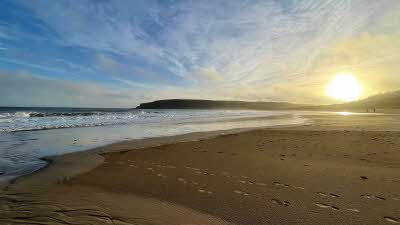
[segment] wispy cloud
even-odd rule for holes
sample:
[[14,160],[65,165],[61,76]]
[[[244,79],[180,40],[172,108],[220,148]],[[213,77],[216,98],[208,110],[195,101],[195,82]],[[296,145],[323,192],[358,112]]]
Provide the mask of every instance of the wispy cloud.
[[0,38],[5,39],[12,39],[12,38],[8,33],[6,30],[6,27],[4,25],[0,24]]
[[[303,101],[326,101],[319,92],[324,79],[334,71],[328,71],[328,65],[321,69],[323,58],[334,57],[332,53],[338,44],[357,37],[363,33],[369,33],[373,36],[399,29],[399,24],[390,22],[399,15],[396,11],[400,6],[400,2],[395,0],[378,1],[372,0],[303,0],[265,1],[261,0],[225,1],[174,1],[172,5],[162,1],[82,1],[78,3],[70,1],[51,1],[39,0],[34,2],[28,1],[16,1],[21,5],[33,12],[36,19],[56,34],[58,44],[71,48],[87,49],[94,60],[83,62],[81,66],[92,61],[96,65],[87,65],[112,77],[125,85],[144,86],[149,87],[153,85],[185,97],[197,95],[214,98],[230,98],[266,100],[291,100],[302,101],[295,96],[304,93]],[[153,95],[155,99],[165,97]],[[336,66],[346,66],[342,63]]]
[[107,106],[112,107],[133,107],[137,104],[140,97],[140,90],[138,93],[134,93],[130,90],[120,88],[116,90],[91,83],[76,83],[68,81],[44,78],[39,77],[28,73],[22,72],[16,74],[5,71],[0,71],[0,105],[5,106],[82,106],[103,107]]

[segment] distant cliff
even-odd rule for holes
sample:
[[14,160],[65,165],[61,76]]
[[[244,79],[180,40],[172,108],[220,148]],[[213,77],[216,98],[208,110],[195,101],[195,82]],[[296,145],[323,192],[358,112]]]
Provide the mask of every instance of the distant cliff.
[[258,102],[236,101],[222,101],[206,100],[184,99],[170,99],[168,100],[160,100],[147,103],[142,103],[136,108],[143,109],[245,109],[268,110],[274,110],[293,109],[306,106],[304,105],[282,102]]
[[362,110],[375,108],[380,109],[400,109],[400,89],[399,91],[389,92],[369,97],[365,99],[348,103],[328,105],[310,105],[298,104],[283,102],[259,102],[237,101],[222,101],[206,100],[184,99],[176,99],[160,100],[141,104],[136,108],[143,109],[244,109],[267,110],[335,110]]
[[400,90],[398,91],[388,92],[381,94],[375,95],[361,100],[340,104],[327,105],[313,106],[307,106],[301,107],[298,109],[311,110],[363,110],[376,108],[377,109],[400,109]]

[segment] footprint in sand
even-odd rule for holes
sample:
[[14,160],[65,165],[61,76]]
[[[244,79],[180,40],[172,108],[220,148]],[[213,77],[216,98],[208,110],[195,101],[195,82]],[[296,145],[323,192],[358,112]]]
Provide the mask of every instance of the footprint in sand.
[[337,210],[335,211],[340,210],[338,207],[328,205],[321,203],[315,203],[316,206],[320,208],[328,209]]
[[330,192],[330,196],[334,198],[338,198],[339,196],[339,195],[331,193]]
[[271,202],[278,205],[286,207],[291,205],[291,203],[287,201],[283,201],[276,199],[271,199]]
[[175,166],[167,165],[156,165],[156,167],[161,168],[173,169],[177,168]]
[[376,196],[367,194],[364,194],[360,196],[368,199],[372,199],[373,198],[379,200],[384,201],[387,199],[385,198],[380,196]]
[[207,194],[211,194],[214,192],[205,190],[201,189],[198,189],[198,192]]
[[204,175],[215,176],[215,174],[213,173],[201,171],[196,171],[195,173],[200,175]]
[[168,177],[160,173],[158,174],[157,175],[157,176],[163,178],[165,178]]
[[275,186],[279,186],[287,188],[291,188],[301,190],[305,190],[305,188],[303,187],[291,185],[286,184],[274,181],[273,183]]
[[317,192],[317,194],[324,197],[329,197],[327,196],[334,198],[338,198],[339,196],[339,195],[331,193],[328,194],[328,193],[321,192]]
[[239,190],[234,190],[234,193],[246,196],[249,196],[249,193],[244,192]]
[[399,219],[398,219],[391,217],[384,217],[385,220],[391,223],[400,224],[400,223]]
[[356,213],[361,212],[357,209],[353,208],[345,208],[345,210],[353,212],[358,212]]
[[386,198],[378,196],[374,196],[376,199],[384,201],[385,199],[386,201]]
[[208,169],[204,169],[202,170],[198,168],[187,166],[185,166],[185,170],[186,169],[192,170],[197,172],[194,173],[201,175],[206,175],[215,176],[215,174],[210,172],[208,172]]
[[251,185],[254,184],[253,182],[249,181],[242,180],[238,180],[239,183]]
[[292,186],[294,189],[305,190],[305,188],[304,187],[296,186]]
[[278,182],[274,182],[272,183],[276,186],[289,187],[289,185]]
[[193,167],[187,166],[184,167],[187,169],[197,171],[201,171],[201,169]]
[[372,196],[367,194],[364,194],[360,196],[364,198],[371,199],[372,197]]
[[224,171],[223,171],[219,173],[221,174],[220,175],[230,178],[232,177],[228,172]]
[[178,178],[177,180],[183,183],[183,184],[187,184],[187,181],[183,178]]

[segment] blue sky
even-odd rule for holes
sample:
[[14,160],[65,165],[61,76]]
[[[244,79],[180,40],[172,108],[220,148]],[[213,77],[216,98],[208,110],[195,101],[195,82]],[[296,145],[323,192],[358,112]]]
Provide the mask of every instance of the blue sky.
[[323,87],[335,73],[351,72],[365,85],[365,96],[397,88],[400,84],[398,76],[399,62],[400,1],[394,0],[255,0],[143,1],[101,0],[63,1],[38,0],[34,1],[0,0],[0,105],[39,106],[133,107],[141,102],[170,98],[238,99],[243,100],[288,101],[307,103],[330,103],[334,101],[323,95]]

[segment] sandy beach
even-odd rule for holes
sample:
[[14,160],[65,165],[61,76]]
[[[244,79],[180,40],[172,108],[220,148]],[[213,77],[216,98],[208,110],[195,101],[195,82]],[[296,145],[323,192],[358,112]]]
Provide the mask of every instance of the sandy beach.
[[0,225],[400,225],[400,0],[249,0],[188,1],[167,0],[133,0],[40,1],[0,0]]
[[399,117],[394,115],[380,116],[353,116],[331,115],[310,117],[312,124],[303,126],[267,128],[243,131],[225,131],[123,142],[90,151],[49,158],[52,162],[45,169],[19,179],[2,191],[0,195],[0,224],[248,224],[400,224],[400,148]]

